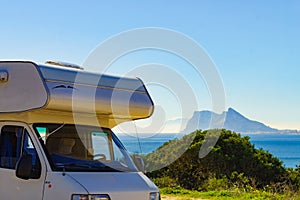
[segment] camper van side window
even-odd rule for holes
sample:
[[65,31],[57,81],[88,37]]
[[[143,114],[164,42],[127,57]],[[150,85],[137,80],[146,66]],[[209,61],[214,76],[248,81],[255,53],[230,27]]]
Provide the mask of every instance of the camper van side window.
[[[34,170],[40,167],[40,162],[38,158],[37,153],[31,141],[31,140],[27,131],[24,127],[16,126],[3,126],[1,130],[0,139],[0,167],[3,168],[11,169],[15,169],[16,165],[17,162],[22,155],[27,154],[31,154],[33,158],[32,163],[33,161]],[[33,171],[33,177],[37,178]]]
[[100,155],[98,154],[104,155],[106,160],[111,160],[111,156],[110,147],[111,145],[109,141],[107,133],[103,132],[92,132],[92,144],[94,148],[95,146],[93,153],[95,155]]

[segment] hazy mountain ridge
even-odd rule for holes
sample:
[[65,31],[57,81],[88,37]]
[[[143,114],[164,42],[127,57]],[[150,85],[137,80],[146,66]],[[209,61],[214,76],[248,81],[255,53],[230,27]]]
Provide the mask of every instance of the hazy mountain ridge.
[[223,128],[237,132],[244,133],[297,133],[300,131],[294,130],[281,130],[270,127],[260,122],[253,120],[247,118],[232,108],[229,108],[228,111],[224,112],[220,114],[217,114],[213,112],[205,110],[203,111],[195,111],[191,119],[187,123],[187,125],[184,131],[186,133],[194,131],[195,129],[199,129],[204,130],[218,128]]

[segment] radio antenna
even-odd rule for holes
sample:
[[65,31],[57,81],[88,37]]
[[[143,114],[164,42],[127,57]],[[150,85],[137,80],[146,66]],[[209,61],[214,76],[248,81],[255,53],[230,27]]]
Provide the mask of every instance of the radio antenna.
[[140,140],[138,133],[137,128],[135,121],[133,121],[135,130],[138,143],[139,146],[140,154],[142,154],[142,148]]

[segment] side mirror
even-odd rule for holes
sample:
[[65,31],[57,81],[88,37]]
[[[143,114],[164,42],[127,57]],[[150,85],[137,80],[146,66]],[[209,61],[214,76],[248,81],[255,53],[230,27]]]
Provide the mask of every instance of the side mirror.
[[27,180],[32,177],[31,176],[33,167],[32,164],[32,155],[30,154],[25,154],[27,155],[23,155],[19,160],[16,165],[16,175],[17,177],[22,179]]
[[138,169],[140,171],[144,173],[146,172],[145,169],[145,164],[143,158],[138,156],[134,156],[134,162]]

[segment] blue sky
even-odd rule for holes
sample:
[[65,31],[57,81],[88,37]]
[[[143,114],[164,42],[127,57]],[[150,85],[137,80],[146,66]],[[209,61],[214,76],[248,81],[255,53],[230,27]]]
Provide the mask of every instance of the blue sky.
[[[300,63],[299,59],[300,51],[300,1],[294,1],[143,1],[53,1],[48,2],[34,1],[1,1],[0,20],[1,24],[0,35],[0,59],[22,59],[43,62],[50,59],[70,61],[79,64],[83,63],[91,51],[108,37],[130,29],[148,27],[160,27],[174,30],[182,33],[192,38],[204,47],[216,65],[224,84],[226,95],[226,106],[234,108],[248,117],[260,121],[277,128],[291,128],[300,129],[300,86],[299,81]],[[172,55],[150,51],[142,54],[136,53],[123,58],[116,63],[114,72],[118,73],[118,67],[127,64],[137,65],[150,62],[161,63],[174,66],[179,71],[180,65],[188,65]],[[192,86],[198,92],[199,109],[210,109],[210,98],[204,83],[200,82]],[[167,117],[176,117],[176,114],[171,114]]]

